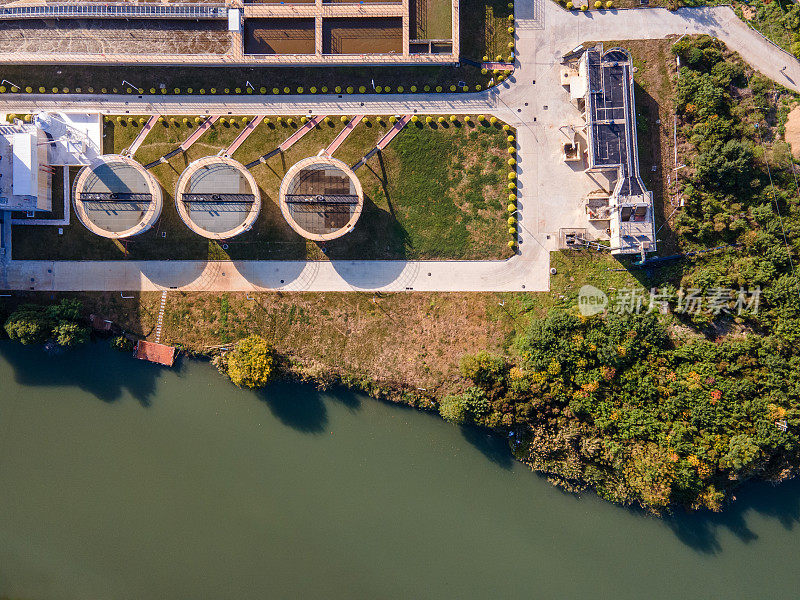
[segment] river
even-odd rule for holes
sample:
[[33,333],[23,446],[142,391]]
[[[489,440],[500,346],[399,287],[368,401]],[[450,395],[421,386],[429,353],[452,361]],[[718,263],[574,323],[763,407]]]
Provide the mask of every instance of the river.
[[569,496],[512,459],[502,441],[475,430],[462,431],[434,416],[345,392],[319,393],[307,386],[278,384],[261,393],[238,390],[206,363],[184,359],[174,371],[139,362],[97,343],[57,357],[4,341],[0,352],[0,596],[38,600],[137,599],[362,598],[791,598],[800,591],[800,484],[748,486],[722,515],[683,515],[661,520],[606,503],[591,494]]

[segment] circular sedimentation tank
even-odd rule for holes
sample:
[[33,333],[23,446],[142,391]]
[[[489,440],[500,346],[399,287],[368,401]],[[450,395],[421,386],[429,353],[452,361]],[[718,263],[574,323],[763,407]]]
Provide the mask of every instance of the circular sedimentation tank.
[[363,191],[359,180],[351,168],[340,160],[324,155],[303,159],[291,167],[282,180],[279,193],[280,208],[287,223],[298,233],[308,239],[316,241],[326,241],[338,238],[352,231],[363,210]]
[[229,239],[251,229],[260,212],[261,200],[258,186],[250,172],[240,163],[225,156],[210,156],[193,161],[181,174],[176,185],[175,199],[177,211],[185,224],[194,232],[209,239]]
[[73,184],[72,195],[73,204],[76,215],[83,225],[93,233],[106,238],[119,239],[138,235],[148,230],[159,218],[163,206],[162,190],[155,178],[140,164],[130,158],[119,155],[103,155],[80,170]]

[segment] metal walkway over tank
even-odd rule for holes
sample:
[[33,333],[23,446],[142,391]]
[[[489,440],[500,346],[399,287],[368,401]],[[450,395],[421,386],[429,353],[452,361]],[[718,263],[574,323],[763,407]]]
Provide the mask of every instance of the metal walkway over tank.
[[44,5],[0,7],[0,19],[10,20],[15,19],[82,18],[125,19],[129,18],[142,19],[226,19],[228,10],[224,4],[168,4],[152,4],[104,3],[87,2],[79,4],[72,4],[60,3]]

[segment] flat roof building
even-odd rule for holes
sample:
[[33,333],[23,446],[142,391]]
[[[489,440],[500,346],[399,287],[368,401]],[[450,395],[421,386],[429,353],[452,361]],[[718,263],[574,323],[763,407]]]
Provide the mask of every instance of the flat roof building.
[[250,229],[258,217],[261,206],[261,199],[258,186],[250,172],[241,164],[234,160],[225,156],[212,156],[199,159],[193,162],[183,171],[176,185],[175,199],[177,211],[184,222],[192,231],[206,238],[219,240],[232,238]]
[[298,233],[308,239],[318,241],[328,241],[340,237],[353,230],[363,210],[363,191],[359,179],[351,169],[340,160],[324,155],[303,159],[291,167],[282,180],[279,192],[279,202],[282,213],[288,224]]
[[52,172],[48,156],[48,139],[42,130],[36,126],[18,121],[15,125],[0,125],[0,210],[33,212],[52,210]]
[[624,49],[616,48],[606,51],[600,45],[586,51],[580,61],[579,72],[586,85],[580,89],[585,93],[585,113],[588,144],[588,171],[616,172],[616,182],[609,201],[610,238],[612,254],[625,254],[642,253],[656,250],[652,192],[646,190],[640,176],[637,140],[633,77],[630,54]]
[[155,178],[138,163],[127,157],[119,155],[105,155],[96,159],[80,170],[73,184],[72,196],[75,213],[82,224],[94,234],[108,238],[125,238],[140,234],[150,229],[160,216],[163,202],[161,189]]

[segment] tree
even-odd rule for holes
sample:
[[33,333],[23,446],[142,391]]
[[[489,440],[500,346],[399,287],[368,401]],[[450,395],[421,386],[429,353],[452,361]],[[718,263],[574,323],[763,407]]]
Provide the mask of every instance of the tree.
[[508,365],[504,357],[484,351],[471,355],[466,355],[462,358],[460,366],[461,372],[464,377],[470,380],[478,386],[486,389],[490,389],[503,382],[506,376],[508,369]]
[[62,320],[58,322],[52,330],[53,337],[60,346],[67,347],[73,347],[87,342],[89,338],[89,329],[73,321]]
[[271,379],[274,374],[274,365],[275,361],[274,350],[270,344],[263,338],[257,335],[251,335],[239,342],[227,358],[227,367],[228,375],[233,383],[240,387],[253,388],[264,387]]
[[459,395],[452,395],[444,397],[440,402],[439,409],[440,415],[447,421],[458,425],[462,425],[466,422],[468,414],[468,406],[463,396]]
[[38,306],[26,305],[17,309],[7,320],[4,327],[10,339],[18,341],[25,345],[35,344],[45,342],[51,331],[50,321],[43,313]]
[[695,162],[698,178],[711,187],[734,190],[738,190],[745,186],[753,177],[753,156],[752,149],[749,144],[735,138],[723,144],[718,142],[712,150],[699,155]]

